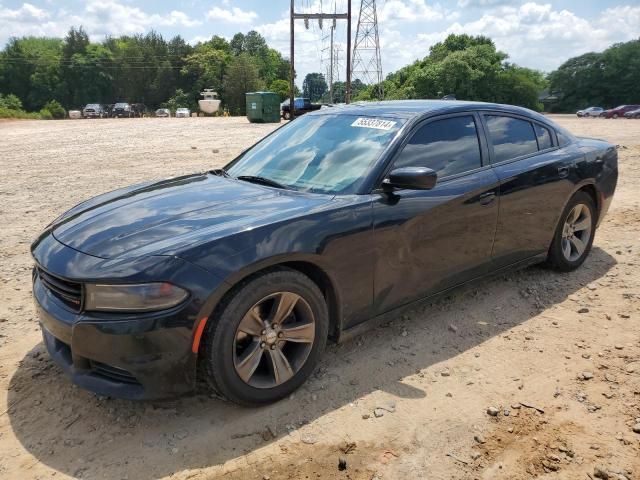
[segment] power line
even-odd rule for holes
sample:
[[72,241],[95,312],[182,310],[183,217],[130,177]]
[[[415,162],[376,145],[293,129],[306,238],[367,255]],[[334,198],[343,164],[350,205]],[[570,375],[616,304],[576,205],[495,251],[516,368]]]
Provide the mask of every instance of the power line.
[[346,103],[350,102],[351,79],[350,62],[351,36],[351,0],[347,0],[347,13],[337,13],[330,14],[322,12],[318,13],[311,13],[296,11],[296,4],[294,0],[291,0],[290,5],[290,79],[290,114],[292,119],[295,111],[294,105],[295,73],[295,20],[304,20],[306,27],[311,20],[332,20],[347,20],[347,75],[345,97]]

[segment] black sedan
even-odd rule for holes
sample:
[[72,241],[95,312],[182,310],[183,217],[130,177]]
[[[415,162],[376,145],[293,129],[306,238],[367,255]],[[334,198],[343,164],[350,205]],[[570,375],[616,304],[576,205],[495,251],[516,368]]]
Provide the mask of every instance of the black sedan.
[[75,207],[51,223],[31,246],[35,261],[33,290],[48,352],[76,384],[104,395],[136,399],[174,396],[193,389],[198,378],[230,400],[249,406],[284,398],[303,383],[318,363],[328,339],[340,341],[422,299],[493,273],[541,262],[565,273],[580,266],[589,253],[598,224],[608,210],[617,182],[617,148],[601,140],[577,138],[543,116],[522,108],[493,104],[453,101],[404,101],[352,105],[313,112],[276,130],[221,169],[158,182],[132,186],[93,198]]

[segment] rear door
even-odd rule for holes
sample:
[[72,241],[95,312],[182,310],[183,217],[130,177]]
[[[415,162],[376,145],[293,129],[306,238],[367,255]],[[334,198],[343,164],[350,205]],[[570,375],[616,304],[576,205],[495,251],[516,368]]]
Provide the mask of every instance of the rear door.
[[439,174],[436,186],[430,190],[397,190],[392,193],[381,193],[373,207],[375,244],[377,251],[374,278],[374,312],[379,314],[401,305],[463,282],[488,271],[498,214],[497,177],[490,165],[486,143],[477,113],[465,113],[438,117],[424,122],[415,129],[394,160],[391,168],[418,166],[431,168]]
[[498,267],[509,265],[547,251],[562,210],[574,187],[576,161],[583,155],[569,145],[560,146],[554,129],[525,117],[487,112],[483,116],[493,168],[500,181],[500,209],[493,251],[493,262]]

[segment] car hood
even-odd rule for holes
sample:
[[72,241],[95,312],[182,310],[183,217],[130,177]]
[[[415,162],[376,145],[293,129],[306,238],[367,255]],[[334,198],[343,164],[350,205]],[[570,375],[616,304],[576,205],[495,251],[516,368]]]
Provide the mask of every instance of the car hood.
[[60,242],[78,251],[101,258],[132,257],[155,254],[177,254],[182,249],[196,244],[221,238],[237,232],[310,212],[331,200],[331,196],[280,190],[208,174],[198,174],[159,182],[144,184],[119,190],[96,197],[75,207],[53,222],[51,226],[53,236]]

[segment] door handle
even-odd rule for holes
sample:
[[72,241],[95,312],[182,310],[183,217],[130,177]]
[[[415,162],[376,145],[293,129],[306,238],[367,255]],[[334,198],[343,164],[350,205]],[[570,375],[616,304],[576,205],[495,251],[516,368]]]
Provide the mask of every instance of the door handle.
[[568,166],[558,167],[558,174],[560,178],[564,178],[568,177],[569,173],[569,168]]
[[496,197],[496,195],[495,191],[491,191],[481,194],[479,197],[479,203],[482,205],[488,205],[494,201]]

